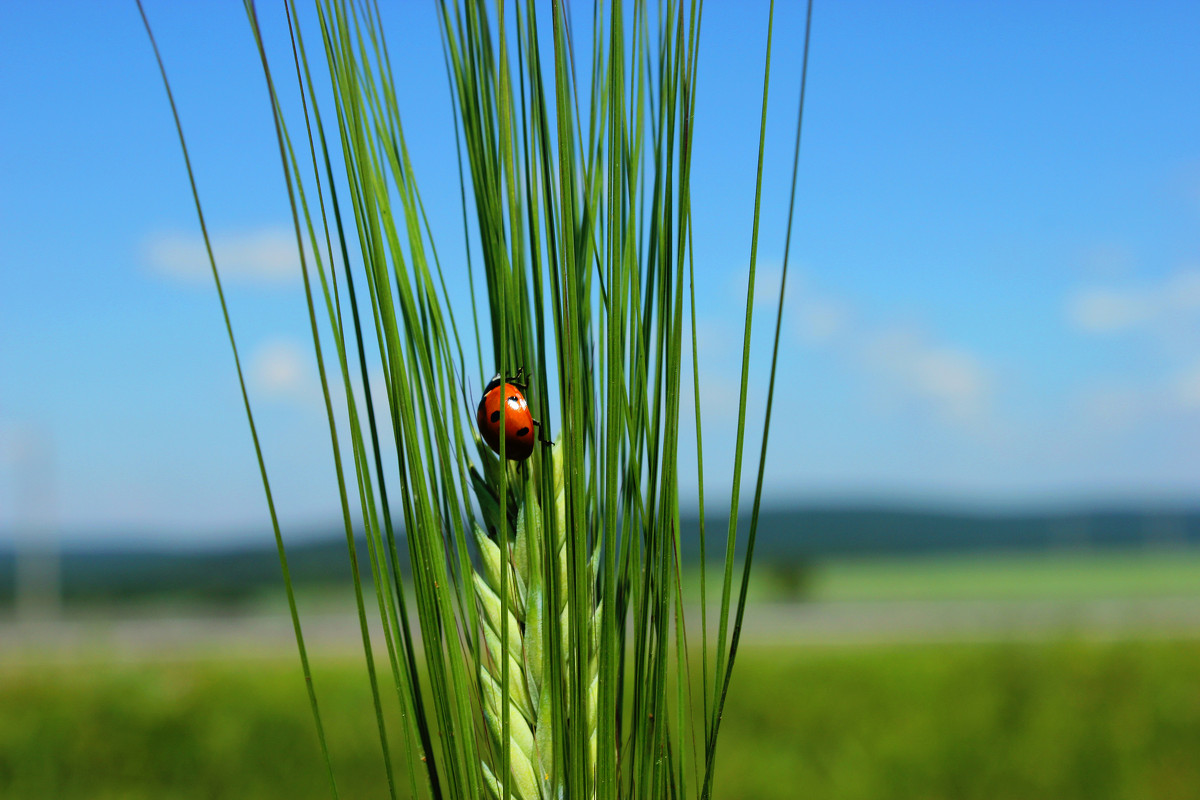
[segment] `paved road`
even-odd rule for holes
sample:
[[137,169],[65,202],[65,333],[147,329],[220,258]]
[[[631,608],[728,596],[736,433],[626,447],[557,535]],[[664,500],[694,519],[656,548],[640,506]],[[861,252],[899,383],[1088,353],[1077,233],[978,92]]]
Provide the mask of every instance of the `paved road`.
[[[1071,601],[972,601],[838,602],[795,604],[756,604],[748,610],[742,641],[748,644],[864,644],[894,642],[995,641],[1066,637],[1093,638],[1200,637],[1200,597],[1163,598]],[[118,617],[77,617],[36,621],[0,620],[0,668],[6,662],[89,658],[126,660],[240,656],[253,657],[285,656],[294,651],[295,639],[287,614],[226,616],[151,613]],[[360,627],[354,613],[319,613],[301,617],[306,638],[314,654],[351,654],[361,647]],[[383,648],[377,623],[371,627],[378,650]],[[689,610],[689,621],[699,628],[699,609]],[[698,629],[690,634],[696,642]]]
[[947,601],[849,602],[790,605],[761,605],[748,611],[747,636],[755,642],[836,643],[909,641],[1002,640],[1072,636],[1088,638],[1200,637],[1200,597],[1161,598],[1065,601]]

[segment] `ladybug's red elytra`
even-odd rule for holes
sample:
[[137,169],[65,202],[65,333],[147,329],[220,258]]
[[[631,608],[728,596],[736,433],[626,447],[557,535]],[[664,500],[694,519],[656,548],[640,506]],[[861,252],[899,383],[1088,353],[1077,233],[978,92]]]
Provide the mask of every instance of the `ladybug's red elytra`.
[[[503,418],[505,442],[505,455],[508,460],[523,461],[532,454],[536,438],[535,429],[540,423],[533,418],[524,394],[525,386],[523,367],[515,377],[504,379],[498,374],[489,381],[477,409],[477,425],[483,438],[494,451],[499,452],[500,446],[501,422]],[[507,408],[502,411],[502,403],[507,403]]]

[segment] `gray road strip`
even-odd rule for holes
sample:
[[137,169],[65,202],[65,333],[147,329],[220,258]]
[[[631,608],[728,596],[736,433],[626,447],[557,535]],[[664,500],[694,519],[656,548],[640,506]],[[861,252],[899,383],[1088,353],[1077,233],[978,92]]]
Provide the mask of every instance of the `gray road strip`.
[[[915,642],[996,641],[1064,638],[1106,639],[1135,638],[1190,638],[1200,636],[1200,597],[1068,601],[967,601],[837,602],[794,604],[757,604],[748,610],[742,641],[749,645],[858,644]],[[167,616],[79,617],[34,621],[0,620],[0,668],[6,662],[87,660],[144,660],[245,657],[285,657],[296,648],[290,620],[286,615],[264,613],[226,616],[175,614]],[[314,655],[351,655],[361,651],[361,634],[354,613],[312,613],[302,617],[305,636]],[[383,643],[377,621],[371,631],[378,648]],[[699,609],[689,609],[688,618],[698,626]],[[698,629],[688,635],[698,643]]]

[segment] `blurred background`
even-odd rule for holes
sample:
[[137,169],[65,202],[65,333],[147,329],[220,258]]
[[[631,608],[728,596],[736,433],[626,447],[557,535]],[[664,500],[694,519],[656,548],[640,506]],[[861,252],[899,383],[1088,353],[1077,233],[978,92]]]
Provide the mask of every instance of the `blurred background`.
[[[722,734],[717,796],[762,798],[1200,798],[1200,137],[1198,8],[1194,3],[1114,4],[817,3],[777,394],[746,636]],[[242,403],[165,95],[135,5],[11,1],[0,18],[0,473],[0,797],[328,797]],[[176,92],[250,384],[344,796],[381,796],[384,779],[352,603],[333,472],[274,132],[252,38],[239,3],[193,5],[146,2]],[[708,526],[724,532],[732,468],[767,6],[712,1],[705,8],[693,172],[698,330]],[[409,145],[459,314],[469,314],[457,164],[434,5],[409,3],[384,10]],[[804,21],[799,3],[776,8],[751,400],[760,421],[784,229]],[[699,604],[698,484],[683,485],[689,603]],[[280,8],[261,9],[270,53],[290,60]],[[688,431],[681,457],[697,457]]]

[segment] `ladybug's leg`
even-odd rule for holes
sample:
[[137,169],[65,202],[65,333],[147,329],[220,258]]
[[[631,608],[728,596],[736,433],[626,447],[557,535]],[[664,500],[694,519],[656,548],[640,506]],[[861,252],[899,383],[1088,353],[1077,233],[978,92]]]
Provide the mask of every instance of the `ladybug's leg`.
[[[544,437],[544,434],[539,436],[539,441],[544,444],[547,444],[553,446],[554,442]],[[534,418],[533,423],[534,427],[541,433],[541,422],[535,419]]]

